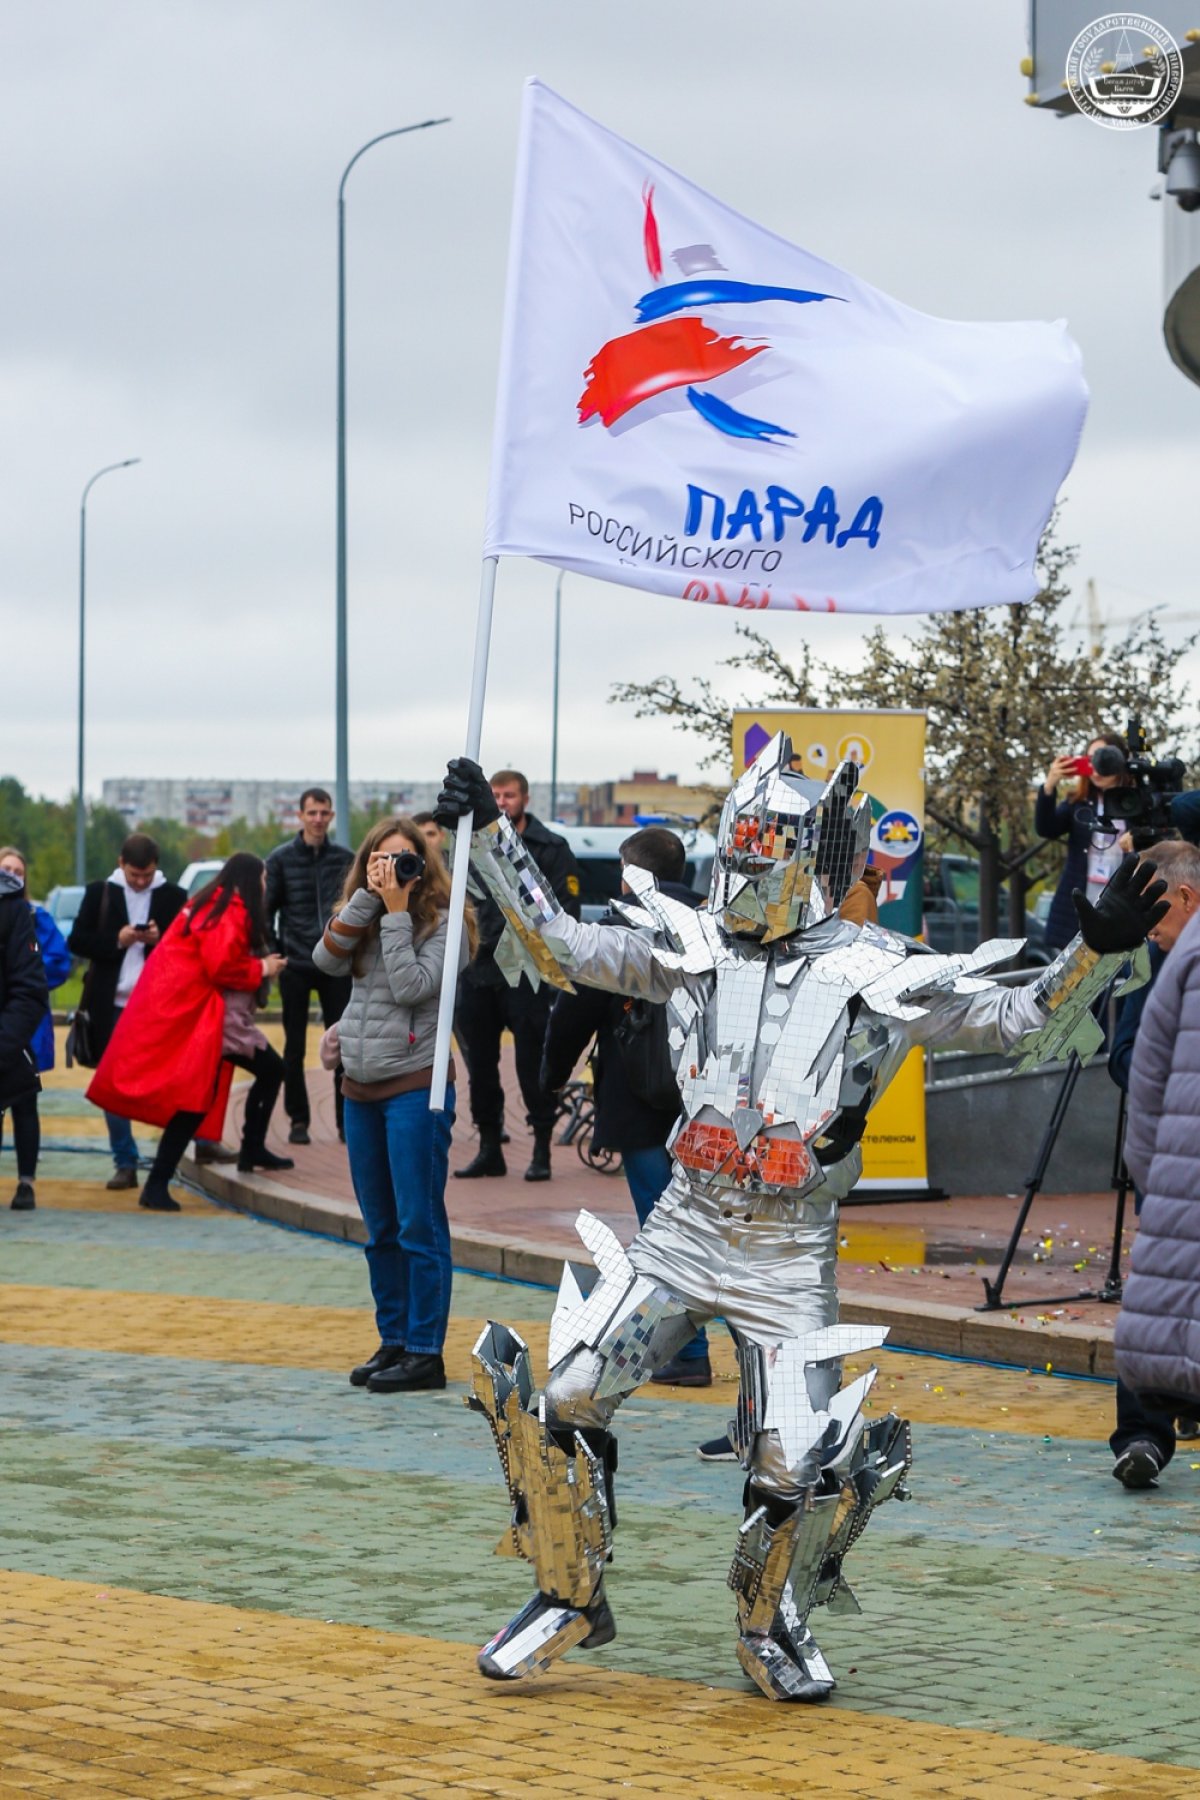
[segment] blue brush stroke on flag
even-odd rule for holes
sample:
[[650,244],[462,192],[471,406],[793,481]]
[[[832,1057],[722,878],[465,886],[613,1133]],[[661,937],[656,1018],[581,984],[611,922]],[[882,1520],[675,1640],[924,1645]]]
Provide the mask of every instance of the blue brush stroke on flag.
[[695,387],[688,387],[685,392],[689,402],[704,419],[723,433],[732,437],[770,441],[776,436],[795,437],[795,433],[781,426],[757,419],[740,412],[712,394],[700,392]]
[[695,280],[668,285],[643,295],[637,303],[636,318],[639,323],[649,322],[689,308],[699,308],[716,304],[751,304],[775,300],[800,304],[842,297],[788,287],[747,283],[731,280]]

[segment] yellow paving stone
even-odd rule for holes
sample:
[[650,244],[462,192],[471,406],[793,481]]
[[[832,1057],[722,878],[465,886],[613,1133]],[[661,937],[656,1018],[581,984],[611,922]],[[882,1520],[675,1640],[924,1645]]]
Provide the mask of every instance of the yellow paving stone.
[[[111,1172],[111,1165],[105,1164],[99,1167],[91,1180],[39,1177],[36,1184],[37,1205],[39,1210],[97,1213],[139,1213],[138,1192],[133,1190],[108,1191],[104,1184]],[[213,1203],[175,1183],[171,1190],[185,1213],[212,1216]]]
[[[471,1647],[21,1574],[5,1575],[0,1603],[0,1650],[37,1643],[41,1658],[72,1652],[73,1700],[25,1708],[6,1697],[0,1716],[0,1800],[39,1794],[121,1793],[129,1800],[176,1800],[182,1795],[312,1796],[457,1795],[662,1793],[683,1800],[752,1794],[917,1795],[935,1800],[1035,1792],[1049,1800],[1182,1800],[1200,1785],[1198,1772],[992,1734],[838,1710],[775,1707],[739,1692],[567,1664],[533,1684],[494,1685],[476,1678]],[[118,1703],[133,1698],[152,1717],[181,1715],[191,1722],[148,1753]],[[262,1722],[251,1735],[234,1715],[249,1685],[263,1700]],[[38,1684],[15,1664],[5,1680],[20,1697]],[[158,1695],[187,1690],[188,1706],[160,1705]]]
[[[342,1380],[374,1337],[364,1274],[364,1307],[311,1307],[276,1303],[13,1284],[0,1285],[0,1342],[160,1356],[166,1343],[180,1360],[222,1360],[336,1372]],[[1110,1385],[895,1352],[882,1352],[873,1399],[876,1411],[896,1410],[915,1422],[974,1427],[982,1430],[1086,1440],[1106,1439],[1114,1424],[1114,1393]],[[709,1402],[731,1415],[737,1397],[733,1347],[725,1332],[713,1331],[710,1339],[715,1378],[712,1388],[680,1389],[648,1385],[646,1395]],[[447,1373],[456,1382],[470,1379],[470,1353],[483,1319],[451,1318],[446,1345]],[[536,1369],[544,1371],[548,1328],[544,1322],[519,1320],[520,1289],[497,1293],[497,1310],[530,1343]],[[870,1365],[864,1357],[847,1362],[847,1377]],[[185,1210],[204,1210],[208,1204],[184,1195]]]

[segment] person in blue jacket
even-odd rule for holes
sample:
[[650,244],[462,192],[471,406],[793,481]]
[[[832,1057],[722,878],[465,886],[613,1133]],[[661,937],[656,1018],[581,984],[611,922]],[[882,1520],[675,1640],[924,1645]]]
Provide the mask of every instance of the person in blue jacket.
[[[10,1204],[12,1210],[33,1210],[36,1204],[35,1183],[40,1143],[40,1126],[36,1091],[11,1105],[13,1136],[17,1162],[17,1186]],[[73,960],[56,922],[45,908],[30,902],[48,988],[52,990],[65,981],[71,970]],[[54,1067],[55,1045],[52,1015],[48,1006],[30,1043],[39,1072]],[[25,883],[27,872],[26,859],[21,851],[10,846],[0,848],[0,868],[8,871]],[[0,1111],[0,1138],[2,1142],[3,1115]]]

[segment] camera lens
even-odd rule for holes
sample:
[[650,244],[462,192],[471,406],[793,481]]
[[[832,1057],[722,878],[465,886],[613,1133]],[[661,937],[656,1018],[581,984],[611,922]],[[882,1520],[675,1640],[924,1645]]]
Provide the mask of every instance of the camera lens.
[[411,851],[393,854],[393,859],[397,880],[402,883],[410,882],[422,874],[425,866],[424,859]]

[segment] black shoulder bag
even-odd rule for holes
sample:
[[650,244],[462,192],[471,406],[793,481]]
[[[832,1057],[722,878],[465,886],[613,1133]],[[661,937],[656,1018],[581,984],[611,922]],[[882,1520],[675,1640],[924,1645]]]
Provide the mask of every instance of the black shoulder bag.
[[[67,1037],[65,1043],[65,1061],[68,1068],[77,1066],[94,1070],[98,1066],[100,1055],[96,1029],[91,1015],[91,997],[95,974],[94,960],[89,965],[82,982],[79,1005],[69,1016]],[[100,903],[97,926],[98,933],[105,929],[110,899],[109,884],[106,880]]]

